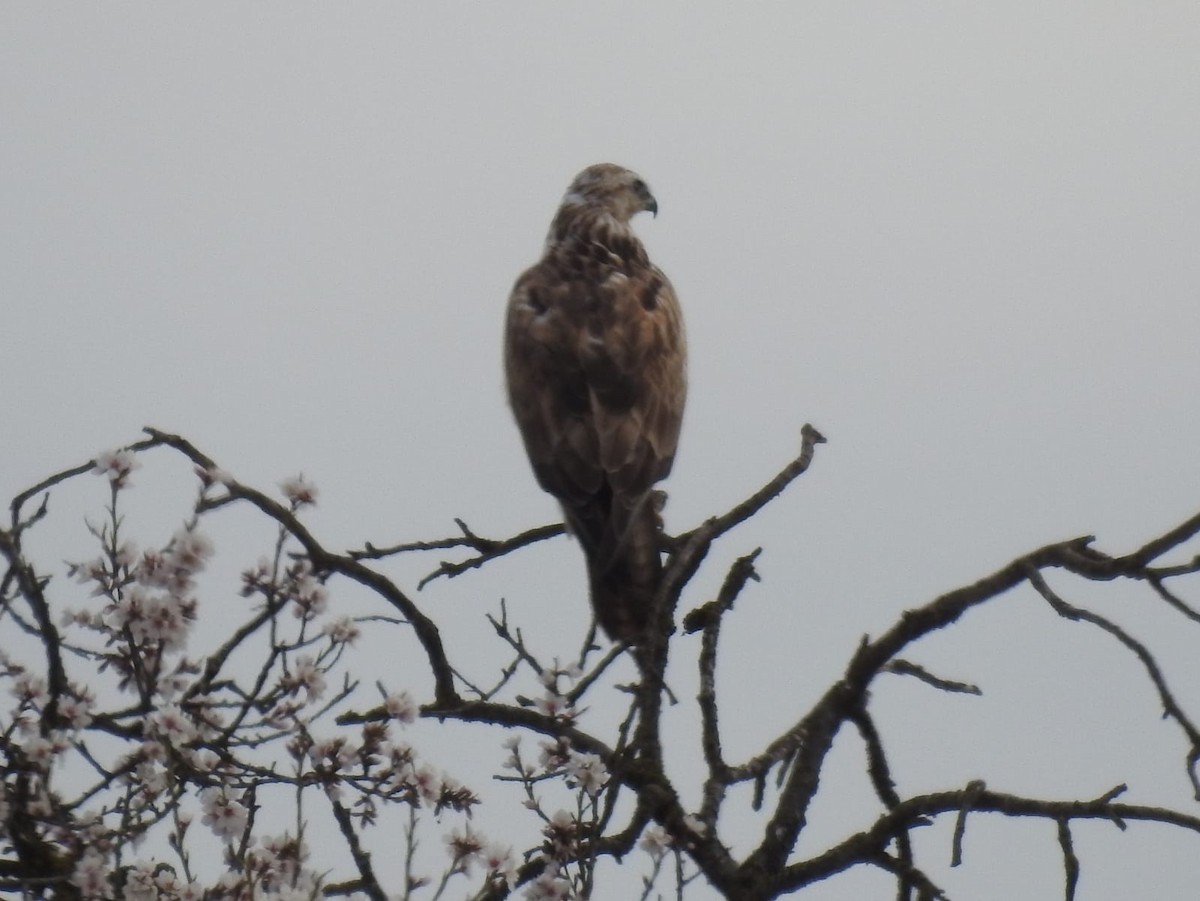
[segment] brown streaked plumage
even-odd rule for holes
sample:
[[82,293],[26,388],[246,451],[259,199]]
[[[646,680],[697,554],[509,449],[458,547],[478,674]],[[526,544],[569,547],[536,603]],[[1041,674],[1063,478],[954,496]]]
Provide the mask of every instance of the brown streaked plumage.
[[670,472],[676,450],[686,393],[685,368],[686,345],[680,307],[668,278],[648,260],[646,251],[630,227],[630,219],[641,210],[657,214],[657,203],[643,181],[634,173],[611,163],[587,167],[572,182],[550,227],[542,259],[518,278],[508,302],[505,342],[505,366],[510,402],[538,483],[561,502],[569,529],[578,537],[587,561],[592,603],[597,620],[614,641],[636,641],[647,626],[653,597],[661,575],[659,499],[652,486]]

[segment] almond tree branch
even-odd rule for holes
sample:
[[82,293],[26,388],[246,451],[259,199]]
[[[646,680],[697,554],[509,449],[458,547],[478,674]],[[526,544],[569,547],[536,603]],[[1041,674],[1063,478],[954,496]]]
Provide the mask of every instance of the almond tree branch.
[[[411,625],[426,654],[435,683],[435,698],[439,704],[453,703],[457,698],[452,667],[449,663],[436,625],[388,578],[349,556],[332,553],[324,548],[288,508],[259,491],[230,479],[222,482],[231,497],[247,501],[284,527],[299,543],[317,572],[337,573],[367,587],[398,610]],[[174,448],[203,469],[210,472],[216,469],[214,461],[199,451],[189,442],[179,436],[147,428],[155,443]]]
[[1065,901],[1074,901],[1080,870],[1080,864],[1074,850],[1069,824],[1069,819],[1061,817],[1058,821],[1058,837],[1064,860],[1065,880]]
[[462,532],[461,536],[425,542],[406,543],[384,548],[377,548],[368,541],[364,546],[364,551],[350,551],[348,556],[354,559],[380,559],[406,552],[461,548],[466,548],[477,552],[476,556],[457,562],[443,561],[436,570],[423,578],[418,584],[419,590],[435,579],[442,577],[453,578],[526,546],[564,534],[566,530],[563,524],[550,524],[530,529],[510,538],[500,540],[483,538],[472,531],[463,520],[455,518],[455,522]]
[[339,801],[331,798],[330,803],[334,817],[345,840],[360,877],[355,887],[356,891],[365,893],[373,901],[388,901],[388,895],[380,886],[371,863],[371,856],[363,849],[349,812]]
[[[1028,579],[1030,573],[1049,568],[1061,568],[1088,579],[1105,580],[1126,576],[1143,579],[1146,574],[1135,569],[1138,561],[1153,559],[1200,531],[1200,517],[1195,517],[1167,533],[1171,541],[1155,540],[1126,558],[1111,558],[1090,548],[1091,536],[1048,545],[1015,560],[978,582],[949,592],[923,606],[904,613],[893,627],[874,641],[865,640],[854,655],[843,678],[833,685],[811,710],[750,763],[730,770],[732,779],[760,778],[771,766],[790,759],[790,772],[758,848],[742,864],[742,879],[748,883],[760,883],[782,868],[807,820],[807,809],[817,790],[822,764],[842,723],[863,703],[870,682],[909,644],[958,620],[966,611],[1004,593]],[[1189,760],[1189,773],[1199,753],[1195,744]],[[1183,726],[1191,739],[1193,733],[1190,724]]]
[[[870,714],[861,708],[850,717],[857,727],[866,747],[868,775],[877,795],[886,808],[893,810],[901,804],[883,746],[881,737]],[[898,864],[894,872],[897,877],[897,898],[901,901],[908,901],[913,890],[920,881],[917,876],[910,838],[907,831],[896,837],[897,858],[889,858]]]
[[723,614],[732,609],[735,600],[748,581],[759,579],[753,564],[761,552],[760,548],[735,561],[729,571],[716,599],[688,615],[685,621],[685,630],[690,632],[703,627],[702,643],[698,661],[700,676],[700,689],[697,700],[701,716],[702,734],[702,746],[709,773],[704,785],[700,819],[711,830],[715,830],[718,815],[728,787],[728,769],[722,754],[716,686],[716,672],[719,635]]
[[771,897],[789,892],[857,866],[874,863],[892,841],[926,819],[945,814],[958,815],[964,808],[973,813],[996,813],[1011,817],[1027,817],[1049,819],[1059,823],[1072,820],[1097,819],[1108,820],[1124,830],[1126,821],[1159,823],[1184,828],[1200,834],[1200,818],[1164,808],[1143,805],[1115,804],[1107,795],[1092,801],[1056,801],[1030,798],[986,790],[978,792],[968,789],[928,794],[907,799],[878,819],[874,825],[815,857],[784,867],[769,883],[769,892],[760,897]]
[[1200,778],[1196,771],[1196,764],[1200,757],[1200,732],[1177,702],[1152,654],[1144,645],[1133,638],[1120,627],[1100,615],[1070,604],[1051,589],[1039,571],[1031,570],[1028,575],[1032,585],[1060,616],[1073,621],[1090,623],[1113,636],[1139,659],[1157,690],[1166,716],[1174,719],[1192,744],[1187,757],[1187,770],[1192,783],[1195,797],[1200,801]]

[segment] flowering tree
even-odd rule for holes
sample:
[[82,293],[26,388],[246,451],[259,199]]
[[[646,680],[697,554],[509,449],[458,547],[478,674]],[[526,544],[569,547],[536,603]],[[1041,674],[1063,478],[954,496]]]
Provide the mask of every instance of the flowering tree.
[[[1142,583],[1188,620],[1200,618],[1169,586],[1200,569],[1200,557],[1174,566],[1159,561],[1200,532],[1199,515],[1122,557],[1102,555],[1086,537],[1039,548],[975,582],[906,612],[878,638],[863,641],[836,682],[751,758],[733,763],[723,751],[716,685],[722,624],[755,571],[757,551],[734,562],[717,595],[679,616],[684,591],[716,540],[753,515],[808,469],[822,436],[806,425],[800,455],[762,489],[732,510],[664,543],[668,559],[651,630],[637,647],[601,647],[591,632],[577,653],[547,661],[530,649],[504,607],[490,620],[509,660],[492,685],[476,686],[448,651],[437,623],[382,569],[381,562],[402,554],[452,550],[464,554],[429,577],[452,577],[562,533],[561,525],[536,528],[506,540],[484,539],[460,522],[461,535],[442,541],[333,553],[303,523],[317,488],[299,476],[282,483],[282,501],[240,482],[186,440],[151,429],[143,441],[50,477],[14,498],[7,528],[0,530],[0,688],[0,889],[33,897],[157,899],[366,896],[372,899],[469,897],[559,899],[601,896],[602,862],[615,859],[639,868],[642,897],[677,896],[704,882],[724,898],[765,899],[792,893],[851,868],[872,866],[892,875],[900,899],[944,897],[912,845],[911,831],[937,817],[953,817],[956,858],[969,813],[993,811],[1055,823],[1071,899],[1081,870],[1070,831],[1077,820],[1151,821],[1200,832],[1200,817],[1176,810],[1119,802],[1122,786],[1093,799],[1054,800],[1003,793],[979,782],[906,797],[899,792],[867,692],[882,674],[910,675],[942,691],[974,692],[973,686],[940,678],[901,656],[916,642],[1023,582],[1033,586],[1060,617],[1105,631],[1138,662],[1189,745],[1185,766],[1199,796],[1200,732],[1174,695],[1151,651],[1111,621],[1066,600],[1048,585],[1044,572],[1057,568],[1082,579]],[[507,728],[494,777],[510,789],[511,818],[533,824],[495,841],[477,831],[472,818],[482,793],[455,780],[405,736],[420,723]],[[833,740],[845,726],[861,737],[880,811],[854,835],[812,853],[796,852]],[[167,447],[188,461],[198,479],[195,500],[179,530],[156,546],[138,547],[127,535],[125,511],[142,454]],[[237,620],[207,622],[203,573],[215,554],[207,526],[217,510],[244,507],[273,524],[271,552],[242,571],[237,589],[247,601]],[[48,516],[50,489],[90,472],[108,479],[108,502],[99,521],[88,521],[96,556],[67,564],[68,585],[31,551],[31,537]],[[667,663],[678,617],[684,632],[697,634],[699,749],[673,747],[661,733]],[[395,630],[395,643],[420,654],[433,688],[426,697],[365,671],[348,652],[367,627]],[[750,851],[736,856],[722,830],[734,789],[746,786],[765,825]],[[665,766],[672,756],[699,752],[706,774],[698,785],[676,785]],[[359,616],[333,615],[329,597],[354,583],[367,595],[367,609]],[[607,732],[589,726],[588,705],[620,702],[624,713]],[[637,666],[633,684],[616,684],[613,665],[629,655]],[[441,855],[420,854],[418,837],[433,831],[444,838]]]

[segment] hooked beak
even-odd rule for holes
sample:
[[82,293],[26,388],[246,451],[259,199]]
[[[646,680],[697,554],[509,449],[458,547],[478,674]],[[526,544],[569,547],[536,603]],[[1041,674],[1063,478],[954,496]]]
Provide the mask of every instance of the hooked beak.
[[634,189],[641,203],[640,210],[649,212],[656,218],[658,210],[658,203],[646,184],[640,178],[635,182]]

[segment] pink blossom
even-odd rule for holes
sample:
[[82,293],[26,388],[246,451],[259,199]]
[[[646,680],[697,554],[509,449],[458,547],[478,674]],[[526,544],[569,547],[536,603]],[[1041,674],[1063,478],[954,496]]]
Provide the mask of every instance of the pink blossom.
[[240,802],[230,797],[229,790],[223,787],[209,787],[200,792],[200,800],[204,810],[203,823],[208,826],[218,838],[227,841],[232,841],[243,834],[248,820],[248,812]]
[[124,901],[157,901],[159,895],[158,888],[155,884],[153,873],[145,862],[129,867],[125,872],[125,882],[123,896]]
[[167,705],[150,714],[147,720],[151,733],[159,737],[166,744],[178,747],[196,738],[196,729],[194,724],[178,705]]
[[510,888],[515,885],[517,877],[517,869],[516,862],[511,846],[504,846],[494,843],[487,843],[481,853],[481,861],[493,878],[501,878]]
[[132,451],[125,449],[107,451],[98,455],[94,463],[92,472],[97,475],[107,476],[110,482],[117,488],[128,487],[128,477],[133,470],[139,468],[140,463]]
[[53,761],[55,752],[53,743],[40,735],[34,735],[25,741],[22,749],[25,756],[32,765],[43,771],[47,770]]
[[49,698],[48,688],[45,680],[37,676],[26,673],[21,673],[13,680],[12,693],[21,703],[31,703],[38,706],[42,706],[48,702]]
[[324,613],[327,607],[328,599],[328,590],[308,572],[301,577],[297,581],[293,595],[295,604],[294,614],[297,618],[312,619]]
[[552,717],[564,717],[568,709],[567,701],[564,697],[553,691],[550,691],[536,701],[536,708],[542,713]]
[[95,697],[91,689],[85,686],[72,685],[71,693],[60,699],[59,712],[74,729],[83,729],[91,723],[95,701]]
[[136,544],[130,540],[125,540],[118,549],[116,553],[116,560],[117,564],[130,570],[138,561],[139,557],[139,552]]
[[350,616],[343,616],[325,625],[323,631],[335,644],[353,644],[360,636],[360,628]]
[[578,826],[574,816],[570,812],[560,809],[551,817],[549,822],[543,829],[543,834],[548,841],[551,854],[558,859],[564,858],[574,849]]
[[143,759],[149,761],[157,761],[161,762],[166,760],[167,754],[166,749],[163,744],[156,739],[148,738],[141,743],[140,750],[140,754]]
[[163,596],[157,595],[145,599],[141,634],[149,641],[162,643],[163,647],[168,650],[181,648],[185,643],[193,614],[189,604],[176,596],[168,595]]
[[96,558],[92,560],[73,564],[69,568],[69,574],[80,584],[86,584],[90,582],[97,582],[97,590],[93,591],[93,596],[103,593],[108,582],[109,575],[107,562],[102,558]]
[[109,892],[108,878],[109,874],[107,863],[99,851],[93,847],[89,847],[77,863],[71,881],[79,890],[83,899],[97,899],[105,897]]
[[561,665],[557,657],[555,658],[553,666],[545,669],[540,673],[540,680],[547,690],[554,693],[558,693],[557,686],[559,677],[564,677],[570,682],[576,682],[582,675],[582,670],[577,664]]
[[567,901],[571,895],[571,887],[569,882],[561,877],[556,871],[546,870],[539,877],[529,884],[524,897],[530,901]]
[[601,758],[596,754],[571,752],[566,767],[568,778],[590,795],[594,797],[605,785],[609,778],[609,774]]
[[441,795],[441,782],[433,769],[424,765],[414,771],[412,775],[412,783],[424,800],[430,803],[435,802]]
[[184,749],[183,755],[197,771],[210,775],[216,773],[220,767],[220,757],[216,752],[208,748],[200,749],[190,749]]
[[406,691],[388,693],[385,699],[385,708],[389,716],[398,721],[406,724],[411,723],[417,718],[418,708],[412,696]]
[[318,741],[313,744],[309,751],[310,760],[315,767],[328,767],[336,772],[346,768],[354,758],[354,752],[345,739],[338,737]]
[[225,470],[214,466],[206,469],[198,466],[195,471],[206,487],[215,484],[227,485],[231,484],[234,480],[233,476]]
[[283,480],[279,485],[285,496],[295,509],[308,505],[315,505],[319,493],[317,487],[312,483],[306,480],[302,474]]
[[656,861],[663,857],[671,847],[671,838],[661,826],[654,824],[646,829],[638,846]]
[[211,541],[202,533],[194,529],[185,528],[175,532],[169,551],[172,561],[177,568],[193,573],[200,571],[207,560],[214,555],[214,547]]
[[241,575],[243,586],[240,593],[244,597],[248,597],[258,591],[264,591],[270,584],[271,580],[270,576],[272,567],[269,560],[265,557],[261,557],[254,568],[244,570]]
[[303,688],[307,693],[309,701],[319,697],[325,692],[326,684],[324,676],[316,665],[312,657],[306,655],[298,658],[293,672],[287,682],[293,691]]
[[451,854],[453,865],[463,872],[468,872],[472,863],[480,856],[483,849],[483,843],[479,837],[473,833],[468,823],[462,831],[455,830],[445,837],[445,841]]
[[571,752],[568,743],[562,739],[553,739],[539,742],[540,750],[539,761],[541,766],[546,772],[553,772],[558,770],[567,764]]
[[136,779],[130,781],[142,792],[149,797],[156,797],[167,789],[167,770],[155,762],[143,762],[136,767]]

